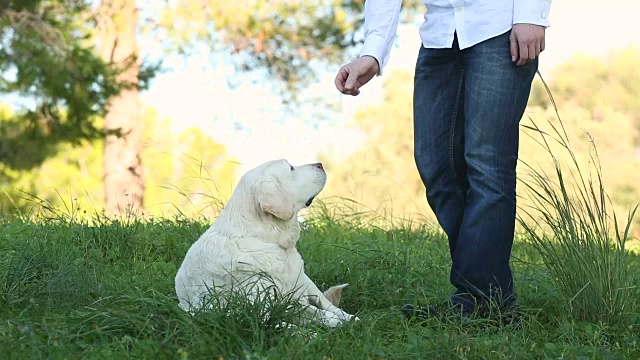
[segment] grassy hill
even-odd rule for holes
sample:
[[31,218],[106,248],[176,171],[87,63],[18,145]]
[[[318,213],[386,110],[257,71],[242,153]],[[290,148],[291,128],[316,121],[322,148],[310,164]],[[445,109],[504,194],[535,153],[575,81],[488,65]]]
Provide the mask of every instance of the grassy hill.
[[[230,304],[228,314],[214,313],[192,317],[180,310],[175,299],[173,278],[187,249],[207,227],[207,223],[190,220],[108,221],[95,216],[92,223],[62,216],[38,221],[14,220],[0,224],[0,352],[5,359],[119,358],[178,359],[536,359],[546,358],[597,359],[640,358],[640,344],[638,337],[637,307],[627,308],[629,323],[592,319],[580,312],[569,311],[572,306],[542,260],[535,247],[520,238],[515,245],[513,263],[517,291],[526,314],[523,326],[516,329],[498,326],[487,321],[473,321],[467,324],[436,322],[415,323],[405,321],[400,312],[401,305],[413,299],[424,302],[445,300],[451,290],[448,280],[449,258],[446,241],[439,233],[427,227],[381,229],[359,224],[354,220],[339,220],[322,214],[307,221],[298,247],[306,262],[307,272],[321,289],[343,282],[350,283],[343,295],[343,309],[359,316],[362,320],[333,330],[317,328],[315,338],[302,330],[276,328],[275,324],[289,316],[274,310],[275,319],[264,323],[257,320],[258,309],[241,301]],[[636,255],[628,254],[632,269],[640,269],[640,261]]]

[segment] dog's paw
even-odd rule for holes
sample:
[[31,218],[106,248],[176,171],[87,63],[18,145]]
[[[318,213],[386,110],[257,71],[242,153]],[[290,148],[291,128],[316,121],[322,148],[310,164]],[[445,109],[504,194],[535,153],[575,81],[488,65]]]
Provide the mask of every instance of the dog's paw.
[[360,319],[356,316],[347,313],[343,311],[342,313],[334,314],[333,314],[325,320],[325,324],[331,327],[336,327],[341,325],[346,322],[353,321],[359,321]]
[[348,316],[347,321],[360,321],[360,318],[356,317],[358,316],[347,314]]
[[339,311],[336,311],[335,314],[340,318],[345,321],[350,321],[352,320],[357,321],[361,320],[354,315],[352,315],[344,311],[339,309]]
[[325,325],[326,325],[332,328],[335,328],[341,325],[341,324],[345,321],[335,316],[334,316],[327,319],[325,319]]
[[285,322],[281,322],[280,324],[276,324],[275,327],[277,329],[282,329],[286,328],[287,329],[296,328],[297,326],[293,324]]

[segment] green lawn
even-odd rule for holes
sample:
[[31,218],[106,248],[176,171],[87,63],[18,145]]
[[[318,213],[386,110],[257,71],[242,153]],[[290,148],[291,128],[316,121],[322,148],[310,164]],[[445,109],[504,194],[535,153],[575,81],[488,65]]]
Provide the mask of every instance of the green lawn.
[[513,263],[521,304],[527,309],[524,327],[517,329],[499,327],[485,322],[472,322],[465,325],[432,321],[421,324],[406,322],[399,311],[401,305],[413,298],[423,301],[444,301],[451,290],[448,280],[449,257],[445,238],[433,231],[396,229],[391,231],[361,228],[329,220],[321,220],[304,228],[299,248],[305,260],[308,274],[322,288],[345,282],[352,284],[343,292],[342,307],[348,312],[357,314],[362,320],[336,329],[316,329],[318,336],[311,338],[296,330],[274,328],[273,323],[261,324],[246,304],[238,304],[229,315],[213,313],[192,318],[180,310],[174,297],[174,275],[189,246],[207,227],[206,223],[191,221],[166,221],[119,223],[105,223],[94,227],[71,221],[52,221],[37,223],[14,221],[0,225],[0,277],[1,293],[0,353],[3,359],[145,358],[192,359],[466,359],[640,359],[640,344],[637,327],[612,328],[592,322],[572,320],[551,276],[547,273],[533,247],[519,240],[515,246]]

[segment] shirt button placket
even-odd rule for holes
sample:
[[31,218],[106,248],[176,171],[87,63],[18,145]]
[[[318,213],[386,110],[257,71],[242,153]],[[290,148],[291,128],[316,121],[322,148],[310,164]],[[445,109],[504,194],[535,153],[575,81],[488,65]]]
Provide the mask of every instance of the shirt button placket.
[[452,1],[452,6],[453,4],[455,14],[454,15],[455,29],[457,33],[458,39],[458,43],[466,43],[466,30],[464,27],[463,15],[464,11],[464,1]]

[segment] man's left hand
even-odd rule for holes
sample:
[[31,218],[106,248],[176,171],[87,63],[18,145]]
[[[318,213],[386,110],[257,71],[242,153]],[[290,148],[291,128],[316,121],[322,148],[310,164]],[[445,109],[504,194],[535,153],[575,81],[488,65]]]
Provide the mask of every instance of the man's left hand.
[[531,24],[514,24],[510,36],[510,40],[512,61],[516,62],[517,65],[523,65],[536,59],[545,48],[545,27]]

